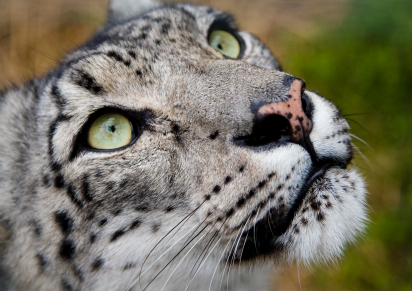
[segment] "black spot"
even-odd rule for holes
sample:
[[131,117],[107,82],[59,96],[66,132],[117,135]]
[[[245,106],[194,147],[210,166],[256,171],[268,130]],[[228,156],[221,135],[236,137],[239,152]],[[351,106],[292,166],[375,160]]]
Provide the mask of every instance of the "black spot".
[[307,225],[308,224],[308,220],[306,218],[302,218],[301,221],[302,225]]
[[160,223],[156,223],[152,225],[152,230],[155,234],[160,228],[161,224]]
[[119,215],[122,211],[122,209],[118,208],[120,209],[117,209],[113,211],[113,215],[115,216]]
[[142,77],[143,74],[141,70],[136,70],[136,74],[139,78]]
[[332,204],[328,201],[325,205],[327,208],[332,208]]
[[87,215],[86,219],[91,220],[93,220],[95,217],[95,213],[93,212],[91,212]]
[[147,38],[147,34],[146,33],[142,33],[141,35],[137,37],[137,40],[145,40]]
[[255,189],[251,189],[248,194],[247,193],[246,199],[249,199],[255,195]]
[[235,211],[234,208],[229,209],[226,213],[226,217],[229,217],[233,215]]
[[270,173],[268,176],[269,179],[275,176],[277,174],[275,173]]
[[210,134],[209,138],[213,140],[217,138],[216,137],[220,134],[219,133],[218,131],[213,132],[215,133]]
[[36,235],[37,236],[41,236],[42,232],[42,230],[41,226],[38,221],[33,220],[32,222],[34,227],[34,231]]
[[50,186],[50,175],[47,174],[43,176],[43,184],[46,186]]
[[97,235],[94,233],[92,233],[90,237],[90,243],[92,244],[96,241]]
[[116,240],[121,237],[121,236],[125,234],[126,231],[123,229],[119,229],[121,230],[117,230],[112,236],[110,241],[112,242]]
[[239,169],[239,172],[243,172],[245,167],[245,166],[242,165]]
[[57,188],[63,188],[65,184],[65,182],[63,176],[60,174],[58,174],[55,178],[54,182],[54,186]]
[[284,185],[283,184],[279,184],[281,185],[278,185],[277,190],[278,191],[282,189]]
[[82,71],[79,71],[79,75],[75,77],[75,84],[82,87],[92,93],[96,95],[98,95],[104,91],[102,86],[98,84],[95,78],[86,72]]
[[320,209],[321,203],[317,201],[315,201],[310,204],[310,205],[313,210],[315,210],[315,211]]
[[289,180],[290,179],[290,175],[289,174],[286,176],[286,180]]
[[208,194],[204,196],[205,198],[205,200],[210,200],[211,198],[211,196],[212,195]]
[[46,267],[48,263],[43,255],[39,254],[36,255],[36,256],[38,260],[39,266],[41,271],[44,272]]
[[68,195],[72,201],[74,203],[80,208],[84,207],[83,206],[83,204],[73,186],[71,185],[70,185],[67,190]]
[[73,267],[73,271],[76,276],[82,281],[83,281],[84,272],[80,269],[74,266]]
[[286,118],[291,119],[293,115],[289,112],[285,114]]
[[104,259],[100,258],[98,259],[97,259],[93,262],[91,266],[93,272],[94,271],[95,271],[99,269],[103,266],[104,262]]
[[167,34],[169,31],[170,27],[170,23],[166,23],[162,25],[161,29],[161,33],[163,34]]
[[104,226],[108,221],[108,219],[106,218],[103,218],[101,221],[100,219],[99,226]]
[[175,209],[177,207],[175,205],[171,205],[169,206],[164,210],[167,212],[169,212]]
[[75,254],[76,249],[73,241],[69,239],[63,239],[63,240],[61,243],[59,250],[59,255],[64,259],[69,260],[73,258]]
[[109,181],[107,182],[106,183],[106,191],[111,191],[114,187],[116,183],[113,181]]
[[321,197],[326,200],[330,199],[329,198],[329,196],[324,194],[322,194]]
[[224,184],[227,184],[233,179],[229,176],[227,176],[225,179]]
[[215,193],[216,193],[220,192],[221,188],[219,185],[218,185],[214,186],[214,187],[212,191]]
[[134,59],[136,59],[136,53],[132,51],[128,51],[128,54]]
[[140,205],[139,205],[135,207],[135,210],[138,211],[147,212],[151,210],[151,209],[148,205],[144,204]]
[[65,211],[57,211],[55,214],[55,220],[56,222],[59,226],[61,230],[64,235],[67,235],[72,231],[73,227],[73,218]]
[[271,192],[269,196],[269,199],[273,199],[275,196],[276,195],[275,192]]
[[302,210],[302,213],[305,213],[308,209],[308,207],[304,207]]
[[238,208],[239,208],[245,204],[246,200],[245,198],[241,197],[237,202],[236,204]]
[[317,220],[319,221],[323,221],[325,218],[324,214],[321,212],[320,211],[317,215]]
[[159,39],[155,41],[156,46],[157,45],[160,45],[161,41]]
[[283,196],[279,196],[278,201],[279,203],[283,201],[284,199],[284,197]]
[[295,227],[294,229],[294,233],[298,234],[300,231],[298,227]]
[[135,220],[131,223],[130,228],[131,229],[135,229],[139,227],[142,223],[142,220],[138,218],[138,219]]
[[260,182],[259,181],[258,188],[262,188],[266,183],[268,181],[264,180]]
[[62,279],[62,284],[63,290],[69,291],[73,291],[74,290],[70,283],[66,280],[68,279]]

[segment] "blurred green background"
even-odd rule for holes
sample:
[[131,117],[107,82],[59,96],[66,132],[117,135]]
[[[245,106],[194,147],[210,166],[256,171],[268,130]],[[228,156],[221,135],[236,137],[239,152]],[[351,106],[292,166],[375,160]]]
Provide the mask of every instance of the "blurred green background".
[[[408,132],[412,125],[412,93],[412,0],[406,0],[259,0],[254,1],[244,0],[194,0],[189,2],[210,5],[233,13],[242,29],[255,33],[270,47],[280,61],[285,71],[304,79],[308,89],[318,92],[335,102],[351,125],[356,154],[353,163],[365,176],[369,188],[370,220],[368,228],[355,246],[349,246],[345,256],[334,266],[314,266],[310,269],[299,267],[300,282],[303,290],[412,290],[412,135]],[[19,83],[35,75],[41,75],[57,65],[57,61],[69,51],[87,39],[105,20],[107,0],[64,0],[0,0],[0,88],[12,83]],[[295,267],[278,269],[279,276],[273,276],[273,290],[300,290],[297,269]]]

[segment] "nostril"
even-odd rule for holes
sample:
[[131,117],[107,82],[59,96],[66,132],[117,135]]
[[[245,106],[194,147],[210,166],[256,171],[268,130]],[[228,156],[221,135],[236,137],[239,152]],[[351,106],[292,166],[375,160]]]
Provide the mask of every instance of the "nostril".
[[252,133],[250,135],[236,138],[236,140],[241,142],[245,145],[252,146],[260,146],[275,142],[284,142],[288,141],[291,135],[292,131],[289,121],[285,117],[278,115],[272,114],[274,115],[266,115],[256,119],[254,124]]
[[302,93],[301,97],[302,107],[303,111],[309,119],[311,119],[312,111],[312,105],[307,95],[303,93]]

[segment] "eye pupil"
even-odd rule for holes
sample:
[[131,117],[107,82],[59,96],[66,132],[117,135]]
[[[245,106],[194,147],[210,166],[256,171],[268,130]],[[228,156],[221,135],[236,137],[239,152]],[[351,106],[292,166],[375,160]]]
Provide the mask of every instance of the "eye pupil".
[[113,125],[111,126],[108,127],[108,128],[110,132],[114,133],[116,129],[117,128]]
[[226,31],[220,30],[216,30],[211,32],[208,40],[211,47],[225,56],[232,59],[237,59],[241,52],[241,47],[239,42],[236,37],[232,34]]

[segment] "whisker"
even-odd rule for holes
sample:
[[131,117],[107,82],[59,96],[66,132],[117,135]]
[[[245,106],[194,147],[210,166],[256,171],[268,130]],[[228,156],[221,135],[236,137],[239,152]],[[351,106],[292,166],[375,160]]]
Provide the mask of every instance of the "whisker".
[[167,283],[173,275],[183,261],[192,250],[207,234],[206,232],[202,237],[200,237],[197,241],[189,250],[183,257],[177,265],[173,271],[165,282],[161,290],[162,291],[166,285]]
[[229,261],[230,257],[230,256],[232,253],[233,248],[236,243],[238,237],[241,231],[241,229],[239,229],[239,230],[232,245],[232,246],[227,259],[225,265],[223,272],[221,281],[220,285],[219,290],[220,291],[221,287],[223,281],[226,268],[227,265]]
[[233,239],[230,239],[225,247],[219,260],[217,264],[213,274],[212,277],[209,288],[209,291],[211,290],[212,283],[216,272],[223,257],[225,253],[226,249],[232,240]]
[[[144,260],[140,269],[139,276],[138,278],[141,278],[141,272],[145,263],[151,254],[158,245],[178,226],[184,221],[187,220],[185,221],[189,220],[192,215],[202,206],[204,202],[201,203],[201,204],[190,213],[187,215],[176,225],[159,240],[156,244],[151,250]],[[180,230],[179,228],[176,233]],[[130,290],[130,289],[131,288],[127,289]]]
[[202,262],[200,266],[197,270],[196,272],[187,286],[185,290],[186,291],[187,291],[192,281],[193,281],[197,274],[200,270],[201,268],[215,248],[219,243],[221,241],[222,237],[219,238],[219,239],[211,250],[207,256]]
[[370,161],[360,150],[357,146],[352,143],[351,143],[353,147],[359,154],[367,163],[370,166],[368,167],[372,167],[372,165]]
[[[155,276],[146,286],[143,290],[143,291],[147,289],[150,284],[161,274],[164,270],[179,254],[202,232],[208,225],[206,225],[186,244],[182,247],[176,255],[162,268]],[[203,222],[200,224],[203,224],[204,220]]]
[[248,219],[244,225],[239,237],[238,241],[237,239],[237,244],[233,254],[232,256],[232,260],[228,270],[227,285],[228,287],[229,285],[229,278],[230,274],[231,266],[233,266],[235,258],[235,255],[239,245],[242,235],[244,232],[244,230],[251,217],[251,214]]
[[370,145],[362,139],[353,134],[350,134],[350,136],[358,140],[367,146],[372,149]]
[[185,237],[196,227],[198,227],[199,226],[195,225],[170,247],[163,253],[142,273],[141,270],[138,276],[132,283],[132,285],[126,290],[130,291],[130,290],[145,273],[160,259],[168,252],[181,240]]
[[256,215],[255,219],[254,228],[254,243],[256,251],[257,254],[258,252],[258,251],[256,243],[256,224],[260,209],[260,206],[259,208]]

